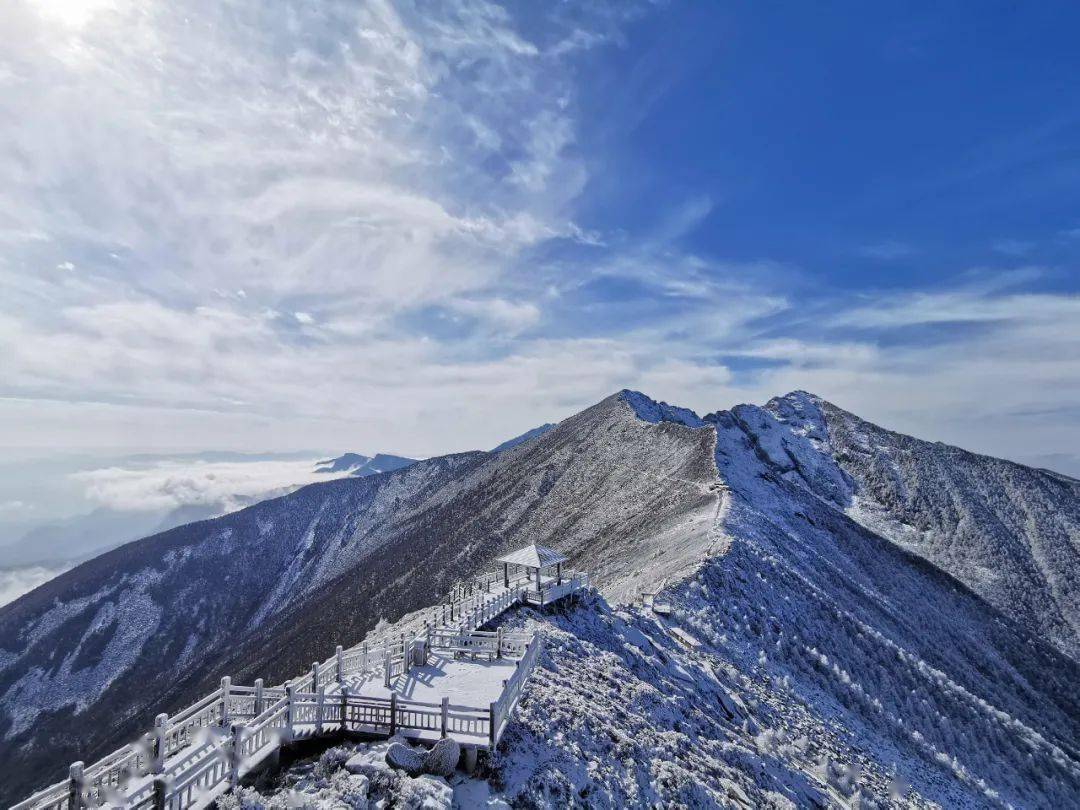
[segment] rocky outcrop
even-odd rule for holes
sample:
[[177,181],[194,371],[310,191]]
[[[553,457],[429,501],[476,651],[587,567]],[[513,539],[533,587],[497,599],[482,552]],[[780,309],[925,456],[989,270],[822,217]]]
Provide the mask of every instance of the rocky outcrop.
[[393,742],[388,748],[385,757],[387,763],[392,767],[403,771],[410,776],[417,776],[424,772],[425,760],[424,752],[417,750],[402,742]]
[[424,755],[423,772],[429,774],[438,776],[449,777],[455,772],[460,756],[461,750],[459,745],[455,740],[447,738],[439,741]]
[[387,751],[385,757],[387,764],[414,777],[424,774],[446,777],[450,776],[455,772],[460,755],[460,746],[455,740],[447,738],[439,741],[429,750],[425,752],[414,748],[403,742],[392,742]]

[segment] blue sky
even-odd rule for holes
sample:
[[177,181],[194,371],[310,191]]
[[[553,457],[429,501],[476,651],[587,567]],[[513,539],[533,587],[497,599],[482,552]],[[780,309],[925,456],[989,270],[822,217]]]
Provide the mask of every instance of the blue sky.
[[0,12],[6,36],[0,48],[0,445],[12,452],[335,449],[430,454],[487,446],[628,387],[705,412],[803,387],[888,427],[1080,475],[1080,53],[1074,43],[1080,13],[1072,4],[654,3],[583,4],[155,2],[18,0]]

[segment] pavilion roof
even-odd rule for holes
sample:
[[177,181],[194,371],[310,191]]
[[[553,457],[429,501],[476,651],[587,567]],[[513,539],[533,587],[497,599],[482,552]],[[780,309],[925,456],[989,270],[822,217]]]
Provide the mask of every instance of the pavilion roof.
[[565,556],[550,548],[534,544],[530,544],[498,559],[499,562],[535,568],[541,568],[555,565],[568,560]]

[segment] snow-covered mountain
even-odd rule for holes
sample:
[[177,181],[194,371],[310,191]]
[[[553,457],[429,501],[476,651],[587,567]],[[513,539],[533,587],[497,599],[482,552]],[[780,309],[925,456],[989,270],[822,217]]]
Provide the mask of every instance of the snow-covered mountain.
[[[1080,661],[1080,481],[1058,474],[917,439],[880,428],[811,395],[801,392],[771,401],[765,410],[797,435],[806,438],[815,451],[828,453],[849,481],[845,512],[864,526],[923,557],[949,573],[994,605]],[[813,485],[796,471],[788,476],[813,489]],[[784,451],[794,454],[797,443],[788,441]]]
[[85,480],[93,493],[110,503],[90,512],[44,522],[18,532],[15,539],[0,543],[0,606],[8,602],[60,572],[129,541],[235,511],[268,498],[286,494],[311,481],[346,475],[363,476],[404,468],[415,460],[381,453],[371,457],[352,453],[313,463],[310,458],[292,458],[289,454],[254,456],[238,454],[206,453],[187,457],[133,457],[110,466],[67,474],[71,478]]
[[415,463],[414,459],[388,454],[378,453],[374,456],[370,457],[355,453],[346,453],[339,457],[320,461],[316,466],[316,472],[323,473],[341,473],[346,472],[354,476],[361,477],[401,469]]
[[[424,460],[396,472],[327,481],[223,517],[182,527],[121,547],[60,576],[0,611],[0,760],[11,763],[1,798],[9,800],[58,774],[74,759],[92,760],[150,724],[155,713],[180,708],[227,673],[242,681],[293,676],[339,643],[352,644],[375,626],[431,604],[456,578],[488,568],[497,554],[529,541],[557,547],[593,576],[605,599],[570,615],[540,618],[563,658],[548,656],[494,765],[493,782],[509,796],[540,806],[740,801],[756,806],[836,802],[841,793],[886,797],[890,784],[910,783],[913,803],[1052,806],[1080,790],[1080,710],[1074,624],[1078,495],[1074,484],[1053,475],[931,444],[950,471],[936,470],[922,447],[803,393],[703,416],[623,391],[514,448]],[[676,623],[702,643],[683,650],[656,616],[624,604],[665,583]],[[985,555],[1005,543],[992,559],[997,579],[984,576]],[[1025,602],[1001,590],[1028,587]],[[934,474],[949,497],[930,492]],[[923,544],[904,532],[907,525],[922,531]]]

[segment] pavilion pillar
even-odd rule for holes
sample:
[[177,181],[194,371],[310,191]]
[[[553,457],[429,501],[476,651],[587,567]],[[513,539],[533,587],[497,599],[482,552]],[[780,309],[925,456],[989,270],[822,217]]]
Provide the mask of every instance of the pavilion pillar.
[[540,570],[541,570],[538,566],[536,569],[536,580],[537,592],[540,593],[541,591],[541,575]]
[[508,572],[509,564],[504,562],[504,587],[509,589],[509,577]]
[[562,580],[561,579],[561,561],[557,565],[557,585],[561,585]]

